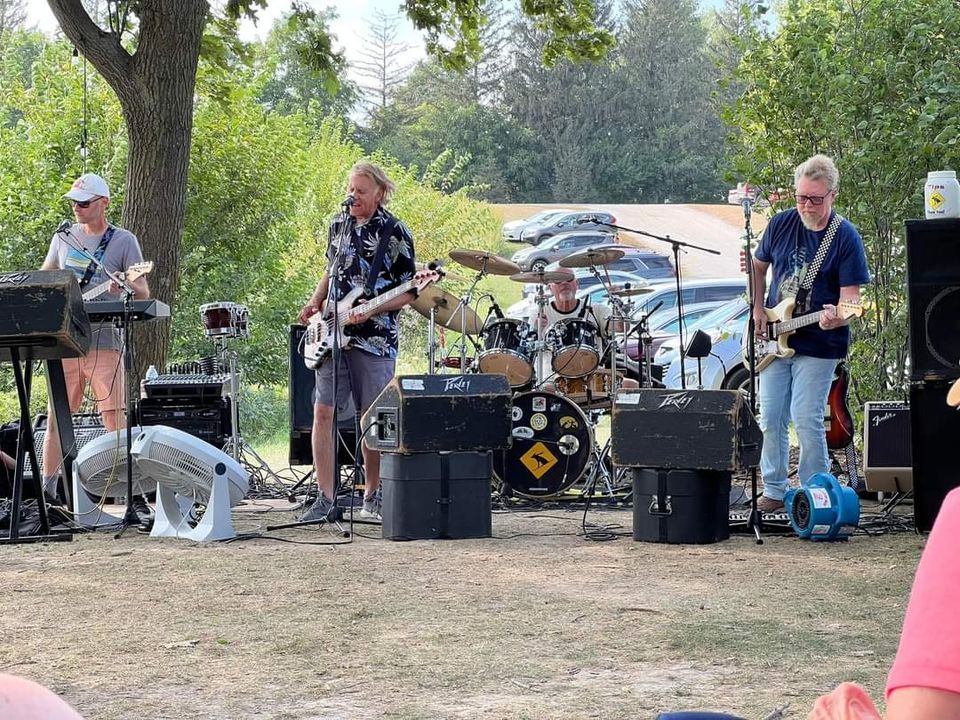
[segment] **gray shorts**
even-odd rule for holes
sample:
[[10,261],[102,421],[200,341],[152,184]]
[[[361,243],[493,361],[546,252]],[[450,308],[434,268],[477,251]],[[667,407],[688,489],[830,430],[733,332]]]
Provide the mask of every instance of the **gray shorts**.
[[[339,365],[337,395],[339,409],[348,406],[351,397],[356,408],[363,415],[395,374],[395,359],[375,356],[358,349],[342,351]],[[333,407],[333,362],[329,360],[316,371],[316,385],[314,395],[314,403]]]

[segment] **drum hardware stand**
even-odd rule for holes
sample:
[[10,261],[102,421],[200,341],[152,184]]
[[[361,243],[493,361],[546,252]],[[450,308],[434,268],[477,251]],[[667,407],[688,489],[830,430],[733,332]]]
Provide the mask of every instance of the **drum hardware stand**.
[[251,477],[255,490],[262,490],[265,486],[264,479],[268,478],[279,488],[285,491],[285,485],[253,447],[243,439],[239,429],[240,383],[240,373],[238,369],[238,356],[236,351],[227,347],[227,338],[221,336],[213,338],[216,353],[219,359],[220,368],[224,367],[224,359],[229,370],[231,434],[221,450],[251,471]]
[[681,247],[694,249],[714,255],[722,255],[719,251],[672,238],[668,235],[660,236],[641,230],[625,227],[595,219],[596,223],[602,225],[638,234],[663,242],[670,243],[672,248],[675,268],[677,299],[677,309],[679,342],[678,342],[680,365],[681,388],[686,390],[685,355],[683,327],[682,275],[679,255]]
[[[464,294],[459,300],[458,304],[454,311],[453,315],[460,314],[461,321],[460,325],[461,331],[466,330],[466,311],[470,306],[474,291],[480,280],[488,274],[486,268],[488,260],[484,258],[481,268],[469,286]],[[466,344],[468,335],[466,332],[461,332],[460,337],[451,350],[458,349],[460,358],[460,374],[464,374],[466,369]]]

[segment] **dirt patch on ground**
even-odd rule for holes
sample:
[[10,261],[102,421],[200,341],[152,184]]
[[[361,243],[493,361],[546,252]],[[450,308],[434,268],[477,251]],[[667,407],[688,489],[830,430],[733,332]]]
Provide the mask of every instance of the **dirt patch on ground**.
[[[381,541],[379,527],[358,526],[352,544],[325,528],[271,531],[265,539],[204,546],[129,533],[118,541],[103,533],[78,537],[73,543],[4,547],[0,576],[0,668],[40,681],[61,694],[88,718],[652,718],[659,710],[710,709],[759,718],[786,701],[804,718],[814,698],[843,679],[856,679],[879,698],[894,653],[903,610],[922,541],[910,534],[859,536],[846,543],[815,544],[769,535],[762,547],[745,535],[707,546],[674,546],[633,542],[630,511],[590,510],[588,520],[622,535],[612,542],[587,541],[579,533],[583,509],[545,508],[535,511],[495,513],[492,539],[401,542]],[[250,503],[235,515],[238,526],[251,532],[291,518],[283,503]]]

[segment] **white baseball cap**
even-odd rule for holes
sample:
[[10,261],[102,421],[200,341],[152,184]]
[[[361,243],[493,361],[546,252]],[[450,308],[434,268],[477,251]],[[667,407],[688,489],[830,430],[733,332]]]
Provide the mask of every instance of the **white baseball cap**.
[[75,180],[70,190],[62,197],[82,202],[99,197],[109,198],[110,196],[108,185],[102,177],[93,173],[87,173]]

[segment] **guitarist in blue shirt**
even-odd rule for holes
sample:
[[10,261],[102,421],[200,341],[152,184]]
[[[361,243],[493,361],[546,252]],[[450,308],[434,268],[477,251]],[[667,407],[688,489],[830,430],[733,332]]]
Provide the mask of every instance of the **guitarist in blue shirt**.
[[[760,425],[764,435],[761,465],[764,489],[756,507],[762,512],[777,512],[784,508],[789,460],[789,423],[793,422],[799,443],[799,479],[805,483],[812,475],[830,470],[822,415],[837,363],[848,354],[850,318],[860,313],[860,286],[870,281],[862,239],[853,224],[835,213],[832,207],[838,191],[839,173],[831,158],[817,154],[795,168],[796,207],[776,214],[765,229],[753,261],[754,290],[753,309],[757,347],[764,348],[758,355]],[[773,279],[767,293],[767,270],[772,266]]]
[[[327,253],[328,267],[339,267],[335,279],[325,270],[311,298],[300,312],[299,319],[324,333],[330,324],[318,324],[321,318],[330,316],[334,310],[327,301],[338,305],[336,310],[343,333],[337,382],[338,406],[342,406],[351,394],[358,413],[363,414],[394,375],[398,344],[398,311],[416,297],[416,287],[383,301],[384,295],[413,279],[416,272],[413,241],[409,230],[383,207],[394,190],[394,184],[379,166],[361,161],[350,172],[345,210],[331,223]],[[334,494],[332,431],[333,407],[333,360],[321,356],[315,364],[317,371],[311,445],[320,495],[301,520],[337,519],[337,512]],[[365,494],[361,518],[380,520],[379,471],[379,453],[363,444]],[[351,293],[369,288],[373,297],[354,306]]]

